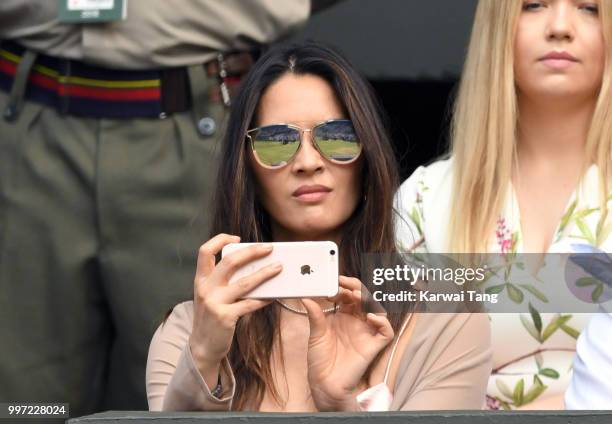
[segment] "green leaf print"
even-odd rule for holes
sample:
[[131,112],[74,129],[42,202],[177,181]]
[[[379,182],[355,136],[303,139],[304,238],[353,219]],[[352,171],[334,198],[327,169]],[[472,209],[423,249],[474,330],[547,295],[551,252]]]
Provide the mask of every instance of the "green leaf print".
[[578,339],[580,332],[574,328],[566,324],[562,324],[560,327],[564,332],[575,339]]
[[598,280],[592,277],[582,277],[576,281],[576,286],[579,287],[586,287],[592,285],[596,285],[598,282]]
[[485,289],[485,293],[490,294],[497,294],[503,291],[505,284],[499,284],[501,285],[492,286]]
[[588,226],[582,219],[576,219],[575,222],[583,236],[586,241],[593,245],[596,245],[596,240]]
[[501,378],[497,378],[495,381],[497,387],[500,392],[501,393],[508,398],[510,399],[514,398],[511,390],[507,385]]
[[537,329],[538,333],[541,333],[542,329],[542,322],[541,317],[539,313],[533,306],[530,302],[528,306],[532,319],[536,329]]
[[543,332],[542,336],[542,340],[545,341],[557,331],[560,326],[564,324],[570,319],[571,319],[572,315],[566,315],[564,316],[558,316],[552,319],[550,323],[546,327]]
[[519,286],[530,292],[530,293],[543,302],[547,303],[548,301],[547,297],[539,290],[534,286],[530,284],[519,284]]
[[551,368],[545,368],[540,370],[539,369],[539,374],[553,379],[558,379],[560,376],[560,374],[555,370]]
[[575,200],[574,200],[569,207],[569,208],[562,218],[559,227],[559,233],[561,233],[565,228],[569,222],[577,205],[577,201]]
[[422,228],[421,221],[418,209],[415,207],[413,207],[410,216],[413,222],[417,228],[418,233],[421,235],[423,234]]
[[598,208],[592,208],[588,209],[585,209],[578,212],[574,215],[573,219],[581,219],[581,220],[589,215],[594,212],[598,211],[600,209]]
[[530,388],[525,395],[523,400],[525,404],[532,402],[546,390],[547,386],[542,383],[540,379],[536,376],[534,376],[534,384]]
[[592,291],[591,297],[593,301],[594,302],[598,302],[599,299],[603,293],[604,287],[603,288],[603,283],[599,282],[597,285],[597,286],[593,292]]
[[534,325],[525,315],[521,314],[520,319],[522,324],[528,332],[536,341],[541,342],[541,338],[540,331],[537,330]]
[[517,250],[518,244],[520,238],[519,233],[520,232],[516,231],[512,234],[512,256],[513,260],[515,258],[517,254]]
[[506,286],[507,288],[508,294],[511,300],[518,304],[522,303],[522,302],[524,298],[523,292],[514,285],[510,283],[509,282]]
[[513,398],[515,406],[520,406],[523,404],[524,396],[524,381],[521,377],[521,379],[515,386],[513,394]]

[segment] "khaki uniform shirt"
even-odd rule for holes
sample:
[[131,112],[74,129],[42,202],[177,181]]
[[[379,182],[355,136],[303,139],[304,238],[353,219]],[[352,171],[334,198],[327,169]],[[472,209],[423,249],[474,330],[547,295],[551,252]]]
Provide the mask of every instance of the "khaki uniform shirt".
[[187,66],[208,61],[216,57],[217,52],[247,48],[251,46],[276,40],[305,23],[310,13],[310,0],[127,0],[127,20],[106,23],[86,24],[58,23],[58,2],[54,0],[0,0],[0,39],[12,39],[33,50],[54,56],[80,60],[89,63],[112,68],[135,69],[153,69],[163,67]]

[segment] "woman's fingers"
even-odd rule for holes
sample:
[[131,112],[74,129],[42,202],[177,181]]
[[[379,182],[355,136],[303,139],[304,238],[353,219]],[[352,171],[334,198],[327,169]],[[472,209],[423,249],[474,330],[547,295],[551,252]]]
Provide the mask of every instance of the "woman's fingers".
[[234,303],[231,307],[234,313],[239,317],[241,317],[245,315],[256,311],[270,304],[274,299],[245,299]]
[[341,287],[339,287],[338,292],[335,296],[326,298],[328,301],[334,303],[338,304],[347,303],[353,303],[354,299],[351,291],[348,289]]
[[373,313],[367,313],[366,320],[371,327],[375,329],[378,334],[381,335],[384,340],[388,341],[392,340],[394,336],[394,332],[392,327],[389,321],[385,316],[381,315],[377,315]]
[[[339,304],[340,308],[340,312],[352,314],[363,314],[364,310],[361,304],[362,296],[361,290],[357,289],[352,290],[341,286],[337,295],[333,297],[328,298],[327,300],[336,304]],[[354,284],[349,286],[354,287]]]
[[301,299],[301,301],[308,313],[308,317],[310,328],[310,340],[312,341],[317,339],[321,337],[325,334],[327,324],[323,310],[317,302],[311,299],[305,298]]
[[340,286],[352,291],[355,302],[359,307],[362,312],[368,311],[377,313],[385,311],[384,307],[374,299],[372,295],[369,291],[366,286],[363,285],[359,279],[345,276],[341,276],[339,280]]
[[352,277],[349,277],[341,275],[339,278],[339,283],[340,287],[343,287],[352,291],[355,290],[361,290],[363,286],[360,280],[356,278]]
[[229,303],[233,302],[245,296],[255,288],[264,282],[279,274],[282,270],[282,264],[278,262],[264,267],[249,275],[229,284],[225,290],[224,299]]
[[366,289],[358,278],[343,276],[339,276],[339,283],[340,287],[346,290],[351,293],[351,303],[355,304],[359,309],[363,309],[361,304],[362,300],[362,293]]
[[221,233],[217,235],[206,242],[199,248],[195,280],[199,281],[211,274],[215,267],[215,256],[222,250],[225,245],[232,243],[240,243],[240,237]]
[[221,261],[217,264],[216,269],[220,278],[219,282],[227,284],[234,273],[243,266],[254,260],[259,259],[268,255],[273,251],[273,245],[265,243],[267,244],[257,244],[240,249],[223,257]]

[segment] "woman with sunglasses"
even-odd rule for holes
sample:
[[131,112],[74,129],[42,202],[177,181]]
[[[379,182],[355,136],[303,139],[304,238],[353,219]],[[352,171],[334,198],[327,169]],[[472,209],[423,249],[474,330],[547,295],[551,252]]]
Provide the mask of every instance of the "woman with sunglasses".
[[[577,244],[587,244],[595,251],[612,251],[612,59],[612,1],[534,0],[479,0],[466,61],[456,102],[452,129],[450,158],[419,169],[401,187],[397,200],[406,224],[398,231],[398,237],[407,248],[415,244],[425,251],[476,254],[488,253],[511,260],[518,254],[577,251]],[[488,386],[487,404],[490,409],[563,409],[563,395],[570,381],[572,361],[578,335],[588,320],[588,313],[539,314],[547,298],[541,294],[549,286],[530,286],[514,281],[492,288],[515,304],[525,306],[525,314],[491,314],[494,368]],[[562,292],[565,285],[559,281],[549,292]],[[597,299],[597,284],[592,284],[592,298]],[[562,310],[564,304],[550,305]]]
[[[366,81],[340,56],[328,47],[310,43],[273,49],[263,56],[245,79],[231,111],[218,180],[213,237],[200,248],[194,287],[194,300],[177,305],[151,341],[147,369],[147,389],[150,410],[345,411],[419,409],[472,409],[481,407],[487,376],[490,370],[488,322],[484,314],[413,314],[413,305],[404,303],[400,312],[386,316],[362,313],[360,272],[366,253],[395,252],[393,198],[397,183],[396,166],[376,102]],[[286,299],[274,301],[241,298],[253,288],[280,272],[282,265],[264,268],[228,287],[228,279],[236,269],[271,252],[270,246],[248,247],[214,262],[224,245],[233,242],[303,241],[308,240],[333,240],[339,245],[340,285],[338,296],[327,299]]]

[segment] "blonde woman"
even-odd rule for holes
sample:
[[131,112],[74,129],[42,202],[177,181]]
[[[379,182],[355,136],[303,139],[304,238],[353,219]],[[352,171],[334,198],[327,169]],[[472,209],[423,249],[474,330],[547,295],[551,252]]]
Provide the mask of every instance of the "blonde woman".
[[[612,0],[557,0],[535,1],[509,0],[479,0],[466,62],[455,107],[449,158],[419,169],[402,185],[396,199],[405,219],[398,232],[398,240],[406,249],[415,244],[430,252],[502,253],[525,252],[542,253],[552,251],[552,245],[578,239],[608,252],[612,251],[611,195],[612,97]],[[576,338],[588,319],[585,315],[541,315],[537,328],[526,329],[518,314],[491,314],[494,356],[494,368],[488,385],[487,406],[492,409],[563,409],[563,394],[569,382]],[[513,286],[502,294],[527,300],[531,293]]]

